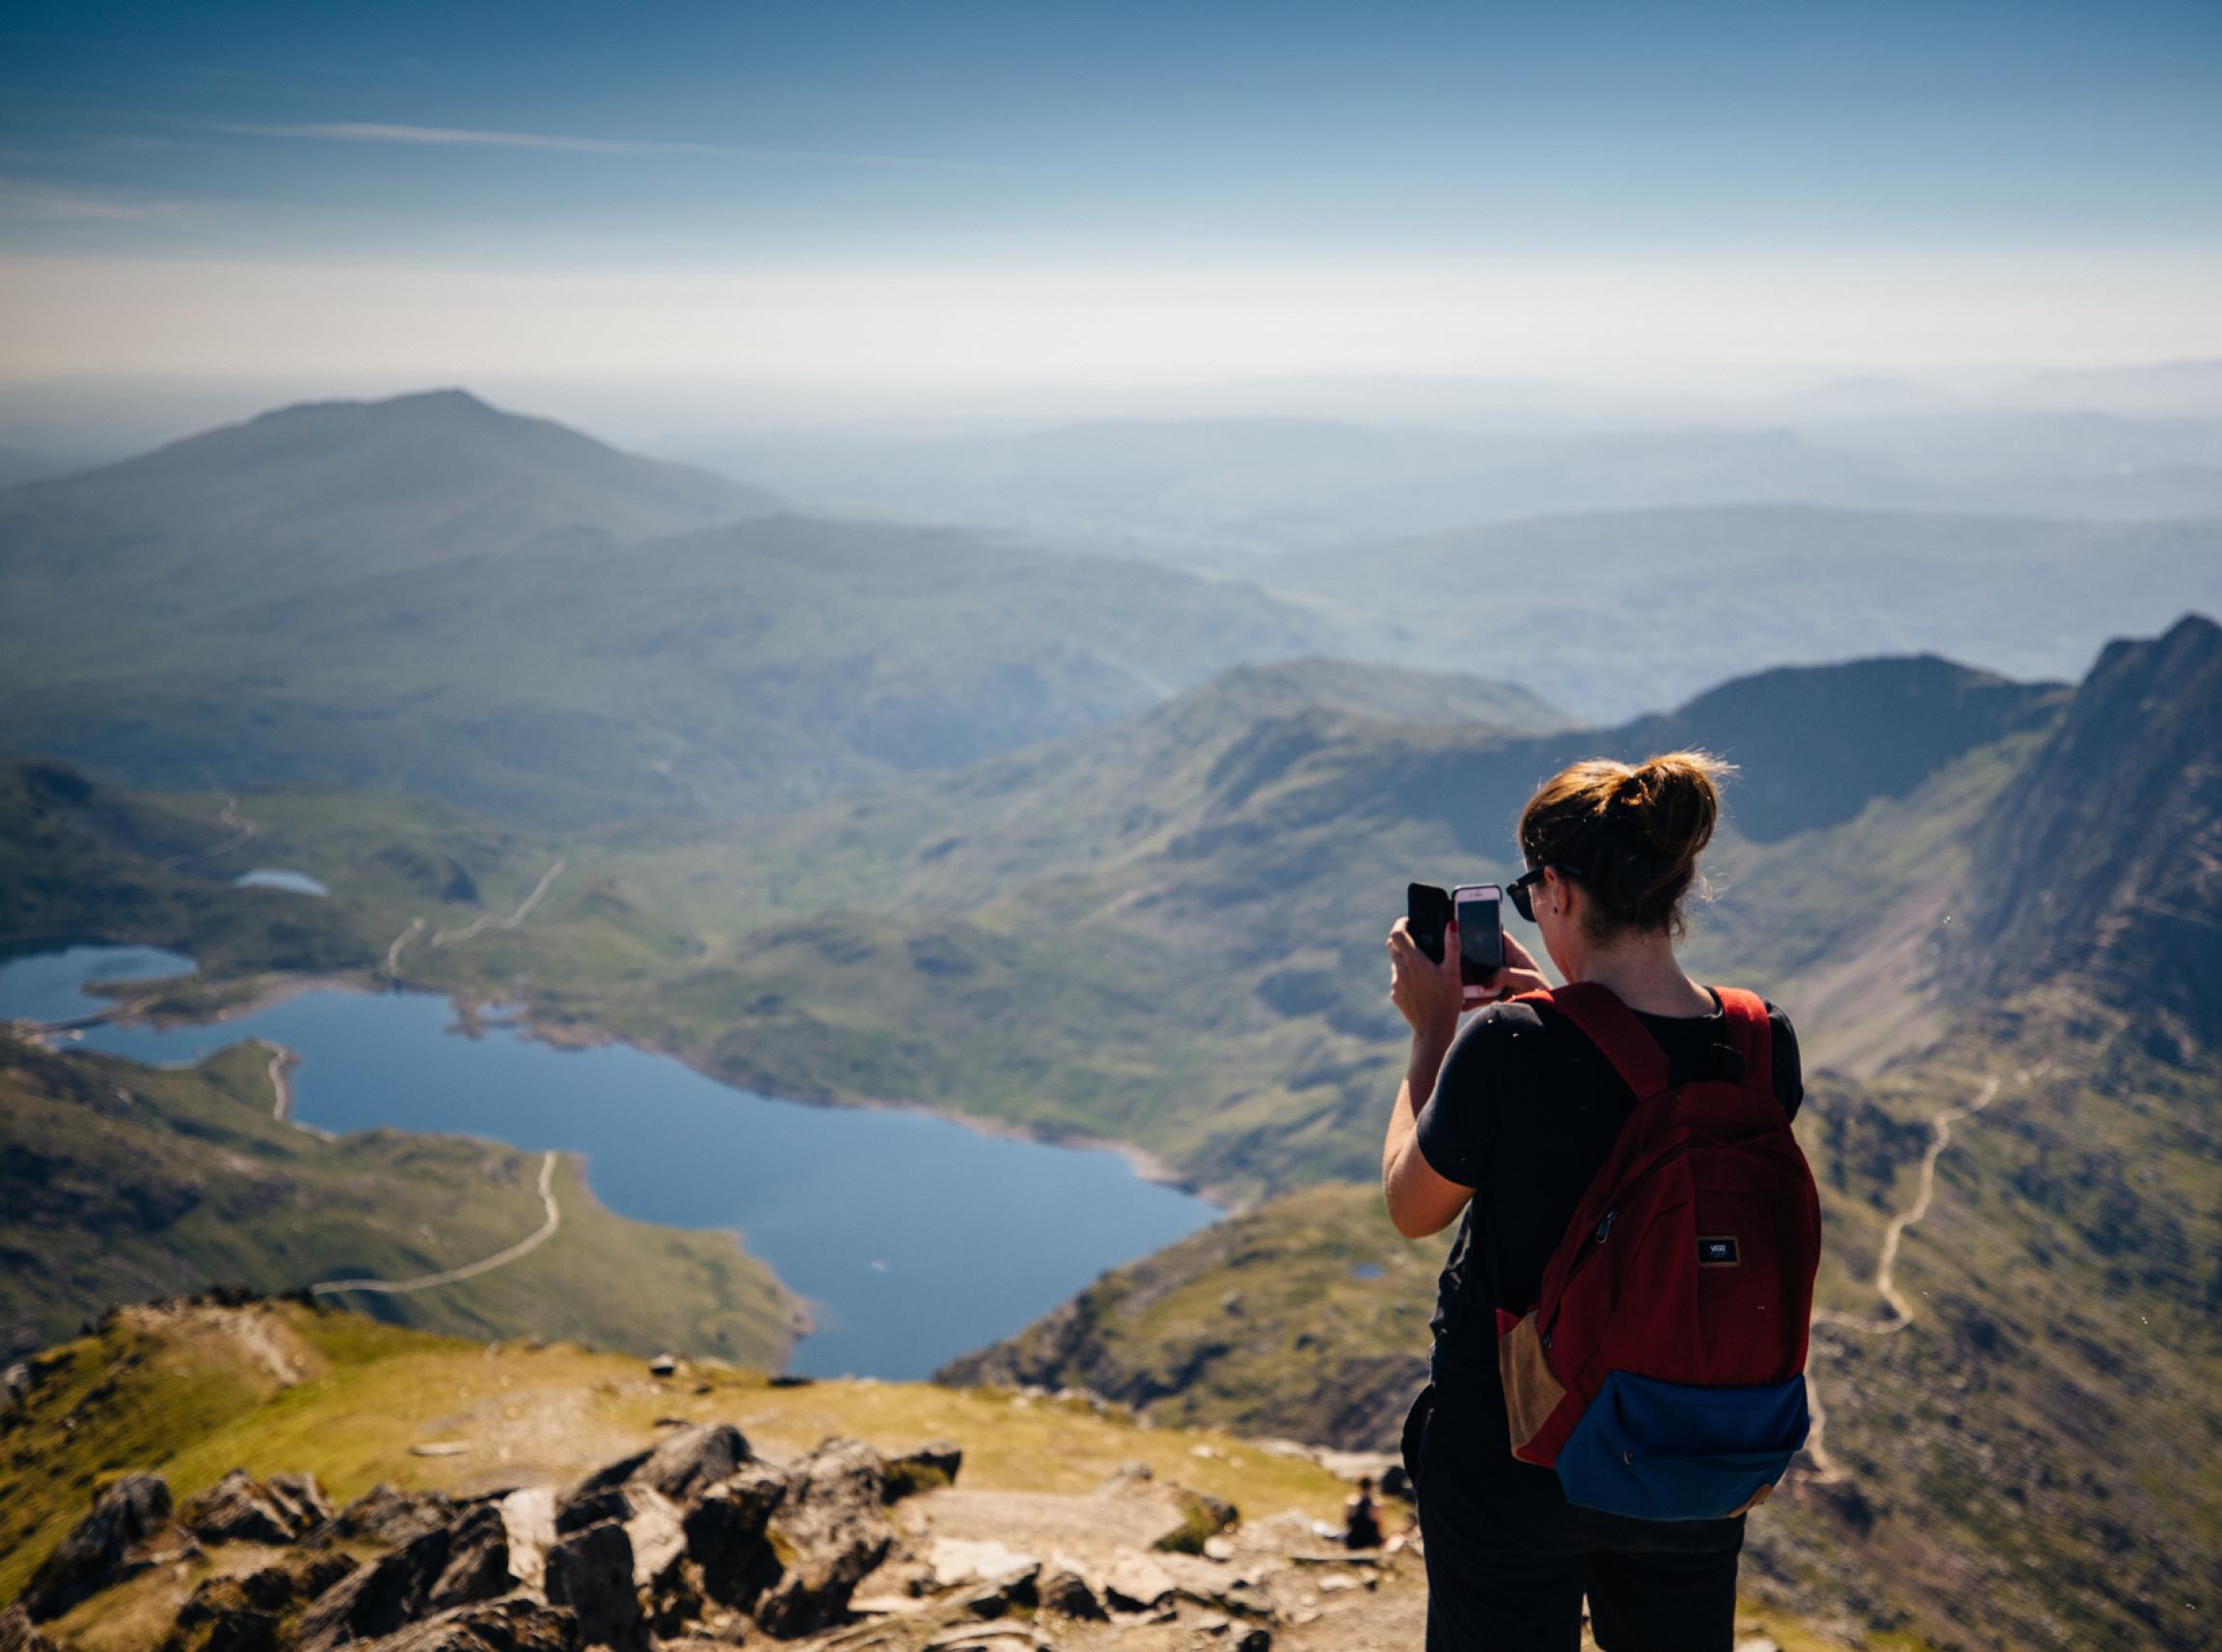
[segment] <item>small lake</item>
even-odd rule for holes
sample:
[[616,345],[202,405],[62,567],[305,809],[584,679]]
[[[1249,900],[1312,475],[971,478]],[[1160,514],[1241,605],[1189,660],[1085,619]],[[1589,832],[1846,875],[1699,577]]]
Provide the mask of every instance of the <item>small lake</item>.
[[[1122,1155],[997,1138],[919,1112],[799,1106],[721,1085],[670,1059],[623,1045],[559,1050],[497,1022],[475,1039],[458,1034],[450,1003],[435,995],[318,989],[223,1023],[169,1028],[102,1025],[86,1030],[81,1045],[149,1063],[188,1062],[248,1037],[264,1037],[296,1051],[295,1119],[336,1132],[384,1126],[491,1137],[527,1150],[583,1153],[595,1196],[621,1215],[681,1227],[732,1229],[811,1306],[818,1329],[799,1343],[788,1368],[805,1374],[918,1379],[948,1359],[1014,1333],[1109,1269],[1197,1231],[1220,1214],[1202,1200],[1140,1178]],[[64,1018],[100,1006],[77,991],[84,980],[177,973],[191,961],[147,949],[82,948],[0,963],[0,1017]]]
[[242,874],[233,880],[235,887],[267,887],[317,897],[329,896],[329,890],[321,881],[304,873],[288,869],[257,868]]

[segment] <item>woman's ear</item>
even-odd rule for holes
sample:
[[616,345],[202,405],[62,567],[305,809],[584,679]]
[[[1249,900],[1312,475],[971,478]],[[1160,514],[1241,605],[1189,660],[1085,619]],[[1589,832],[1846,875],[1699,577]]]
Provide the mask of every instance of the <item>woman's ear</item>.
[[1574,902],[1582,896],[1575,880],[1564,877],[1555,868],[1546,868],[1546,893],[1549,904],[1554,912],[1570,916],[1574,915]]

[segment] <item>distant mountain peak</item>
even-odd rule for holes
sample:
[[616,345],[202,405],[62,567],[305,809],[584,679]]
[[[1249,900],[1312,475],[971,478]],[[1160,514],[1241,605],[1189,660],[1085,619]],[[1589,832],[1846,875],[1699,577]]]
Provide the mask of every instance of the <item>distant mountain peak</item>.
[[2222,1041],[2222,969],[2209,915],[2222,898],[2222,627],[2204,615],[2186,614],[2160,636],[2111,641],[2071,701],[2055,732],[1990,812],[1977,860],[1979,904],[1973,933],[1988,944],[1998,984],[2066,976],[2180,1024],[2200,1041]]

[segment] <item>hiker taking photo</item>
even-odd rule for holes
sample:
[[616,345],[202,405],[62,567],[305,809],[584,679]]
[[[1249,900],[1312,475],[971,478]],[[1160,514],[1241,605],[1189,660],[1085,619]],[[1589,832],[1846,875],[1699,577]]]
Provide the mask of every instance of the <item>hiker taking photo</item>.
[[1549,778],[1525,805],[1516,837],[1525,871],[1501,896],[1536,930],[1564,985],[1555,988],[1517,939],[1471,934],[1495,917],[1497,890],[1462,888],[1440,943],[1404,918],[1389,934],[1393,998],[1413,1032],[1408,1066],[1383,1145],[1384,1196],[1397,1230],[1418,1238],[1463,1219],[1440,1279],[1429,1376],[1403,1428],[1404,1464],[1415,1484],[1429,1589],[1428,1652],[1576,1652],[1585,1596],[1597,1643],[1609,1652],[1728,1652],[1745,1512],[1776,1485],[1807,1434],[1803,1369],[1821,1227],[1814,1183],[1789,1128],[1802,1096],[1798,1043],[1784,1014],[1748,991],[1696,985],[1675,958],[1683,908],[1719,815],[1720,761],[1680,751],[1640,763],[1585,760]]

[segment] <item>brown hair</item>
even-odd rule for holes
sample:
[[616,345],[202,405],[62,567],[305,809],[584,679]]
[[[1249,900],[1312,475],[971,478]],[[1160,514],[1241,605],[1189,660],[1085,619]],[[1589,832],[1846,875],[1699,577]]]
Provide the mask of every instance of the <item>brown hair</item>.
[[1529,866],[1574,868],[1591,900],[1585,927],[1597,940],[1627,931],[1681,933],[1681,905],[1695,879],[1698,856],[1712,838],[1721,806],[1715,781],[1733,772],[1731,766],[1702,751],[1687,750],[1652,756],[1637,767],[1605,758],[1572,764],[1544,783],[1528,801],[1519,823],[1519,847]]

